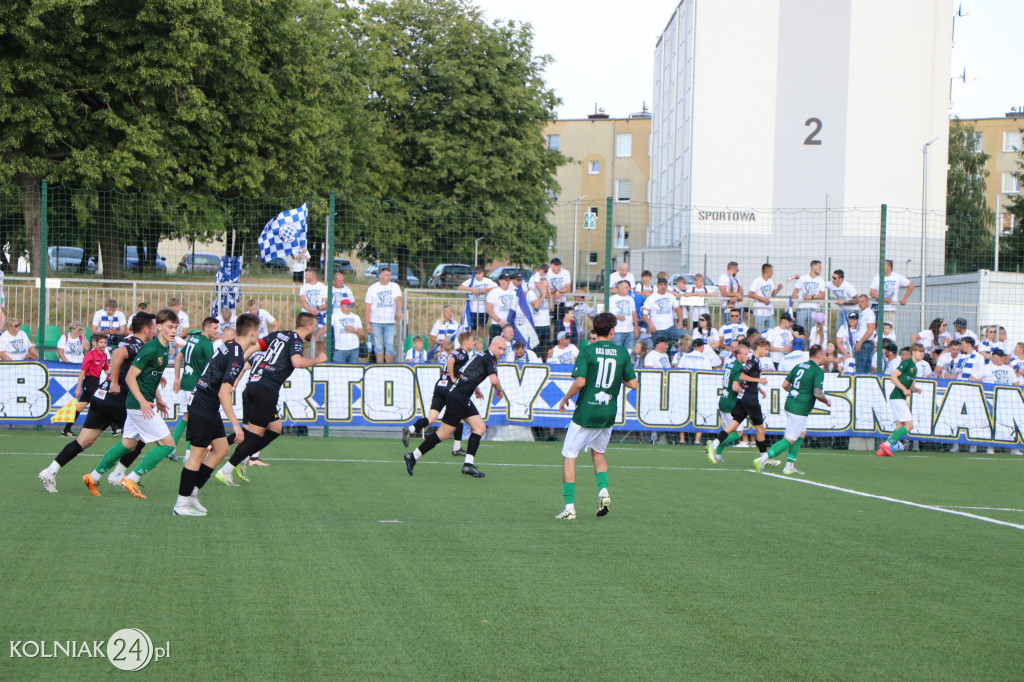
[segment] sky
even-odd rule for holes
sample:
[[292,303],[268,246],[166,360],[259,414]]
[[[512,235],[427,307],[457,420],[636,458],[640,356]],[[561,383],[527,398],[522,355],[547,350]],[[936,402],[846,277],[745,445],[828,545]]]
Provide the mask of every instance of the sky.
[[[634,0],[625,4],[620,0],[474,0],[488,19],[513,19],[533,24],[535,54],[550,54],[555,60],[546,71],[547,84],[564,100],[557,113],[560,119],[583,118],[602,106],[612,117],[625,117],[651,103],[653,82],[653,54],[656,41],[678,4],[678,0]],[[955,41],[951,61],[951,77],[966,73],[966,82],[953,80],[951,114],[964,118],[1000,117],[1014,106],[1024,107],[1024,70],[1018,66],[1024,51],[1019,35],[1024,23],[1024,0],[953,0],[954,11],[958,8],[964,16],[955,20]]]

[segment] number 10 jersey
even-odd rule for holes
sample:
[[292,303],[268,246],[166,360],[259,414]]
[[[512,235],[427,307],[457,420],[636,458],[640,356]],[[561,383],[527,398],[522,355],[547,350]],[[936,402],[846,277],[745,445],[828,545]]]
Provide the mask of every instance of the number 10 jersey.
[[627,349],[608,341],[599,341],[588,345],[580,350],[572,374],[574,378],[584,377],[587,383],[577,396],[575,410],[572,417],[573,422],[584,428],[607,428],[613,426],[617,417],[618,396],[624,380],[632,380],[636,376]]

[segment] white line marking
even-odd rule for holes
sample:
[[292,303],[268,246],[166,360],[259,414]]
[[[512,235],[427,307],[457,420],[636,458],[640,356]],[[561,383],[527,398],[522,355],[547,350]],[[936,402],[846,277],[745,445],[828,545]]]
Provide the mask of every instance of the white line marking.
[[980,461],[1000,461],[1005,462],[1009,461],[1014,462],[1019,462],[1024,461],[1024,458],[1019,458],[1015,459],[1010,457],[970,457],[969,460]]
[[959,509],[982,510],[1014,512],[1024,512],[1024,509],[1003,508],[985,507],[962,506],[946,505],[936,505],[949,509]]
[[[781,479],[847,493],[859,496],[876,499],[913,507],[966,517],[1008,527],[1024,530],[1024,525],[1016,524],[987,517],[931,505],[927,505],[891,497],[878,495],[804,479],[794,478],[767,472],[761,474]],[[749,471],[756,473],[753,469]]]

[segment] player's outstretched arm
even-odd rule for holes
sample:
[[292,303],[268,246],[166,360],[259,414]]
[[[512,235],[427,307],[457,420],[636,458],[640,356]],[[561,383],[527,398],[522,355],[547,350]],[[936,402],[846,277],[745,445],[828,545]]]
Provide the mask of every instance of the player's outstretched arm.
[[586,377],[577,377],[563,398],[559,403],[558,408],[560,412],[566,412],[569,400],[579,393],[584,387],[586,383]]
[[326,361],[327,357],[325,351],[320,351],[315,358],[307,358],[299,354],[295,354],[291,356],[293,367],[299,369],[311,367]]

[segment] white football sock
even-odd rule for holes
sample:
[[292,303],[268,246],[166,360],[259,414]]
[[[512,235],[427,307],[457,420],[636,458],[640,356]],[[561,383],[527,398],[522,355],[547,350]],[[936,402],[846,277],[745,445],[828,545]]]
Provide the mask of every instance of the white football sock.
[[119,461],[112,473],[117,478],[124,476],[127,472],[127,467],[121,463]]
[[133,471],[127,475],[128,480],[135,482],[137,482],[140,480],[141,476],[137,473]]
[[422,454],[419,449],[420,448],[417,448],[412,452],[414,459],[418,461],[422,456]]
[[453,443],[453,452],[457,451],[461,449],[461,440],[454,440]]
[[55,475],[59,472],[61,467],[56,461],[52,461],[50,465],[47,467],[47,471],[54,475]]
[[177,497],[177,501],[175,506],[180,508],[188,506],[189,498],[179,494]]
[[226,474],[230,474],[235,470],[235,466],[228,462],[221,468],[221,473]]

